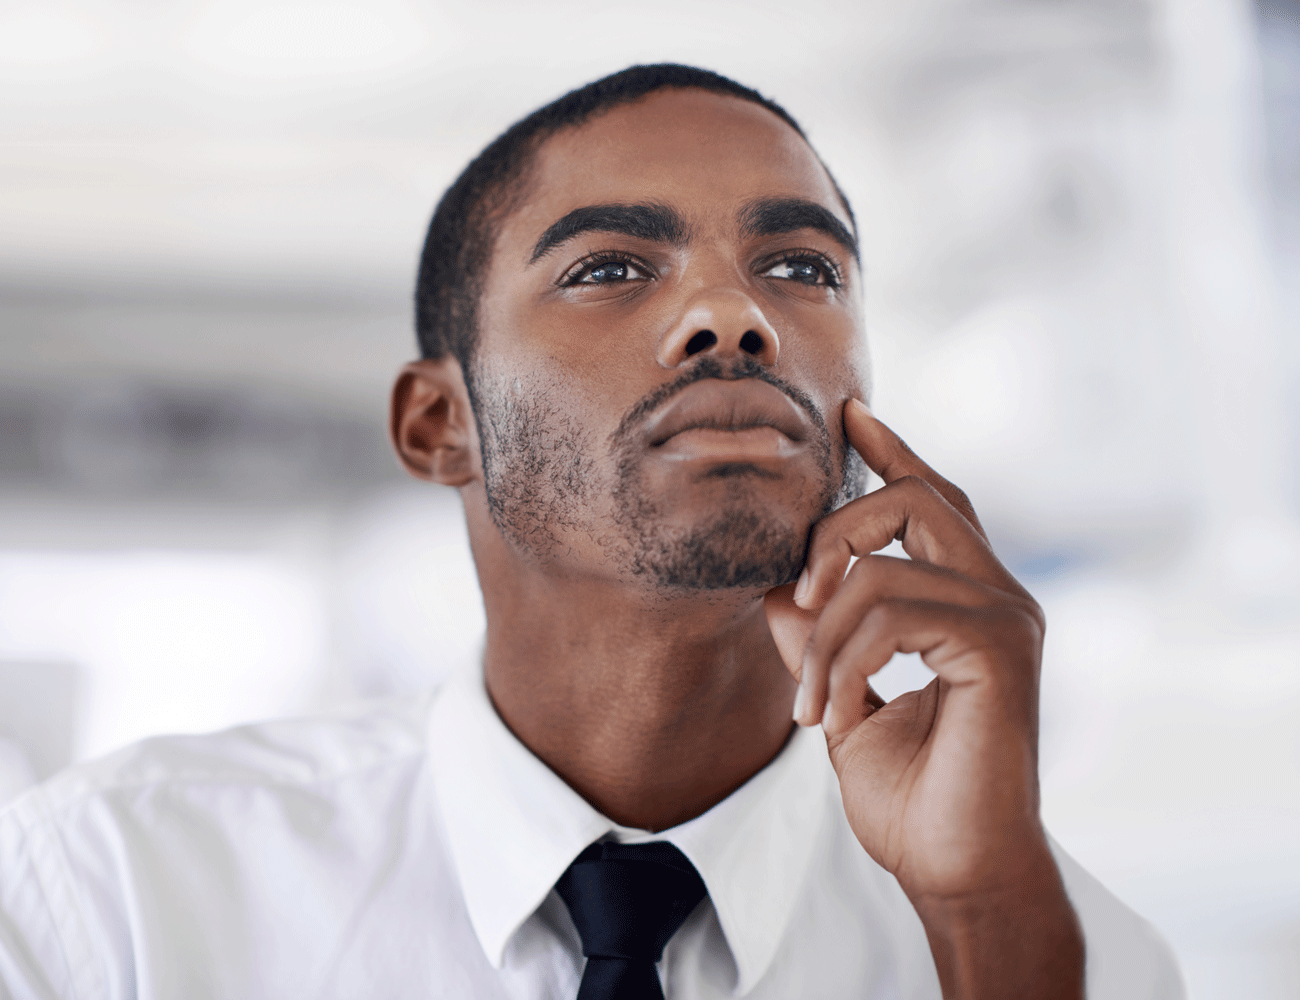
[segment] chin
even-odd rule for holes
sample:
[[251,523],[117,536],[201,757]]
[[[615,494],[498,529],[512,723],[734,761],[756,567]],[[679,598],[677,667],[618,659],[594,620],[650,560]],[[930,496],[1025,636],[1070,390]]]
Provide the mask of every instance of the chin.
[[799,473],[779,474],[747,462],[720,463],[703,475],[688,475],[684,481],[649,476],[638,463],[622,464],[613,497],[619,562],[637,579],[657,591],[680,594],[730,591],[751,596],[794,581],[803,569],[811,526],[842,503],[848,477],[832,477],[829,461]]
[[799,527],[755,510],[722,512],[701,525],[679,530],[664,525],[648,526],[637,541],[632,573],[653,582],[657,589],[684,592],[736,590],[764,591],[796,580],[803,566],[808,538],[808,526]]

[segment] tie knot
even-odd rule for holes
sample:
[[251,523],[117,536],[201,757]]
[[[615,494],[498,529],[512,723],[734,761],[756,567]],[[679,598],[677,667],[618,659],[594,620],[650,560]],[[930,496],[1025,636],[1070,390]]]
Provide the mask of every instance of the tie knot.
[[704,883],[687,858],[674,846],[666,842],[627,845],[610,842],[594,844],[583,851],[560,878],[555,888],[567,906],[582,941],[585,957],[614,958],[654,963],[661,959],[664,946],[706,894]]

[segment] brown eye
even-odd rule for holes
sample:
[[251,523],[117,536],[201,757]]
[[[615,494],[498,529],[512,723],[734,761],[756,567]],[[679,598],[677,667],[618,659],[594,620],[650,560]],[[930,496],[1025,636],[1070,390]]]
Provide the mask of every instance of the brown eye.
[[587,265],[571,277],[570,284],[607,284],[643,280],[649,276],[639,268],[627,260],[607,260]]
[[807,285],[837,287],[839,283],[833,267],[827,262],[816,258],[799,257],[782,260],[765,270],[761,276],[792,281]]

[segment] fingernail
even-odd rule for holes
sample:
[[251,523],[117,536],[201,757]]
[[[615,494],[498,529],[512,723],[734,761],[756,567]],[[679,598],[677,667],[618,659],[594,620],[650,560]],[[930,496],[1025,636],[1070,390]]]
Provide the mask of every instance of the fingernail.
[[807,698],[807,692],[801,683],[797,689],[793,707],[792,717],[796,723],[803,724],[802,718],[806,708]]
[[855,398],[850,401],[854,406],[867,416],[873,416],[873,415],[867,405],[861,400]]
[[799,604],[806,597],[810,588],[810,576],[807,568],[804,568],[797,582],[793,597],[794,603]]
[[832,703],[828,700],[821,720],[821,724],[824,730],[830,731],[829,729],[832,713]]

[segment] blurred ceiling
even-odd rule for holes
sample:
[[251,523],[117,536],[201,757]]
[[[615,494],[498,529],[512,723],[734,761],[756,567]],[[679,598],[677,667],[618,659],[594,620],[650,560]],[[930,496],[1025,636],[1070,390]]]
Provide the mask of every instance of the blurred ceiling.
[[0,378],[9,382],[116,371],[202,382],[252,376],[330,394],[343,405],[364,406],[411,348],[407,306],[418,249],[432,204],[462,165],[494,134],[551,95],[633,61],[671,59],[713,66],[778,95],[808,127],[851,191],[870,187],[871,172],[857,169],[864,122],[920,138],[958,106],[1000,89],[1019,102],[1090,100],[1144,85],[1155,58],[1149,12],[1143,4],[1098,0],[1051,3],[826,3],[800,6],[771,2],[722,7],[680,2],[596,13],[558,4],[494,2],[460,5],[383,0],[269,3],[247,0],[133,3],[10,0],[0,15]]
[[[855,204],[862,225],[880,402],[942,468],[983,498],[994,521],[1129,545],[1162,532],[1179,535],[1209,495],[1202,456],[1249,441],[1248,466],[1279,466],[1283,377],[1296,368],[1270,316],[1273,287],[1255,213],[1265,179],[1258,137],[1268,131],[1282,177],[1295,154],[1273,112],[1261,124],[1254,21],[1238,0],[854,0],[580,7],[552,2],[415,3],[410,0],[136,0],[10,0],[0,11],[0,393],[0,477],[62,491],[125,489],[124,483],[188,482],[193,493],[245,491],[249,468],[298,499],[345,487],[338,465],[304,463],[303,453],[353,455],[356,441],[369,441],[358,482],[398,475],[381,441],[385,399],[393,371],[414,353],[409,300],[423,230],[438,195],[473,154],[511,122],[554,95],[632,62],[671,60],[710,66],[774,95],[801,121]],[[1276,66],[1265,78],[1274,112],[1295,93],[1292,19],[1263,20]],[[145,475],[119,474],[144,453],[173,457]],[[121,462],[87,462],[95,448],[123,449]],[[1205,400],[1235,418],[1209,422]],[[304,446],[304,423],[321,440]]]

